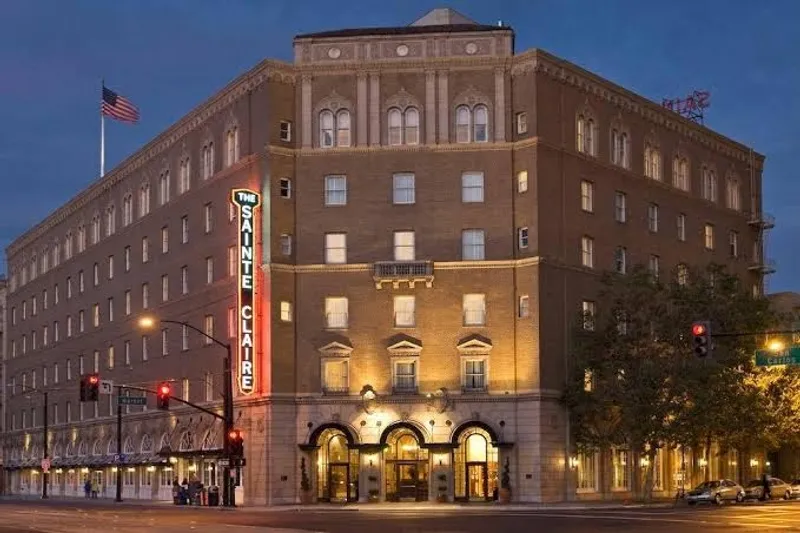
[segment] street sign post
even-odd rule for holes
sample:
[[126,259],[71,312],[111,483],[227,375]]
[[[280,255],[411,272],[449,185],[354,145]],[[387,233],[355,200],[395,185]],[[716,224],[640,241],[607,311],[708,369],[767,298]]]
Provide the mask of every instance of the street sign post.
[[99,393],[102,394],[109,395],[113,393],[113,381],[109,380],[101,380],[99,386]]
[[756,365],[762,367],[767,366],[790,365],[800,365],[800,346],[792,346],[781,351],[760,350],[756,350]]
[[126,405],[143,406],[147,404],[147,398],[143,396],[119,396],[119,403],[122,405]]
[[43,473],[45,473],[49,472],[51,466],[51,462],[49,458],[43,458],[41,462],[41,468]]

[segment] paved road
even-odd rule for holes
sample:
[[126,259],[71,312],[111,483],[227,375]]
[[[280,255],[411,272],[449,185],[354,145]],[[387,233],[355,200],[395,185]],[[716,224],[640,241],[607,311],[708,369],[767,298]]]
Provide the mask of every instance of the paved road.
[[438,509],[434,508],[393,510],[382,507],[371,511],[368,507],[357,510],[326,508],[300,511],[199,509],[165,506],[96,504],[52,501],[0,502],[0,533],[77,533],[81,532],[156,533],[174,533],[179,530],[197,533],[376,533],[487,533],[528,533],[539,531],[567,533],[609,532],[622,533],[646,531],[650,533],[702,533],[730,531],[800,531],[800,502],[742,505],[721,507],[558,510],[510,510],[499,508]]

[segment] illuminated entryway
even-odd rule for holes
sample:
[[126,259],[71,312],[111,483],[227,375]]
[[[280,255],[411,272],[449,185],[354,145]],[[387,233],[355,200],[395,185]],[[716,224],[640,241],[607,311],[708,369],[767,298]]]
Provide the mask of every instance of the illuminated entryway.
[[421,448],[421,439],[416,432],[407,427],[397,427],[384,436],[386,447],[384,451],[386,490],[386,500],[391,501],[426,501],[428,497],[428,464],[429,454],[427,449]]
[[498,451],[491,436],[485,429],[476,426],[467,427],[457,435],[456,441],[457,447],[454,452],[455,464],[455,495],[456,499],[472,501],[483,501],[493,499],[498,485]]
[[317,439],[317,466],[317,496],[319,501],[339,502],[358,501],[359,452],[349,446],[348,436],[341,429],[330,427],[323,430]]

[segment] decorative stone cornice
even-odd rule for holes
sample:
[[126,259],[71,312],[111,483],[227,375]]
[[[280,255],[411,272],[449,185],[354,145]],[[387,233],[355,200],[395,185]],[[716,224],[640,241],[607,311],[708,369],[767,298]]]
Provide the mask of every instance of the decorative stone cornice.
[[266,82],[274,81],[283,84],[295,84],[296,78],[293,65],[273,60],[265,60],[232,82],[226,87],[196,108],[121,163],[114,169],[81,192],[35,227],[22,235],[7,247],[7,257],[10,258],[55,226],[61,223],[111,189],[120,182],[154,160],[181,140],[186,135],[202,127],[206,121],[248,93],[259,90]]
[[567,61],[537,49],[515,56],[511,70],[512,77],[523,75],[531,72],[542,73],[562,83],[572,86],[585,93],[605,101],[629,113],[637,114],[646,120],[664,129],[671,130],[690,140],[738,161],[748,163],[752,155],[755,167],[759,170],[763,168],[764,156],[753,151],[748,147],[721,135],[707,128],[666,109],[655,103],[622,87],[602,78]]
[[341,342],[333,341],[319,348],[318,351],[323,357],[349,357],[353,350],[353,347]]
[[493,346],[490,339],[481,336],[476,334],[473,334],[461,340],[457,346],[457,349],[461,355],[487,355],[492,350]]
[[386,347],[391,357],[404,357],[413,356],[415,357],[420,355],[422,350],[422,343],[417,339],[405,335],[394,340],[397,340]]

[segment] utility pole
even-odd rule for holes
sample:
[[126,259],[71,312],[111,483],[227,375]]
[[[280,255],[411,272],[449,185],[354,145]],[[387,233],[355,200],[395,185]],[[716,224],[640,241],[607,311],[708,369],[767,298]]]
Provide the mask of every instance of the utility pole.
[[231,458],[229,442],[229,435],[233,428],[234,417],[233,404],[233,393],[232,352],[230,344],[226,344],[227,355],[224,360],[224,423],[223,446],[223,456],[227,462],[223,469],[223,506],[228,507],[235,507],[235,484],[231,477]]
[[[44,391],[43,393],[44,397],[44,403],[43,412],[44,416],[43,431],[43,461],[49,458],[48,435],[49,431],[48,418],[49,411],[48,392]],[[48,499],[49,471],[49,467],[46,472],[43,467],[43,474],[42,499]]]
[[119,386],[117,389],[117,449],[116,453],[117,457],[116,464],[116,502],[122,502],[122,481],[123,477],[122,472],[122,420],[122,405],[121,400],[123,387]]

